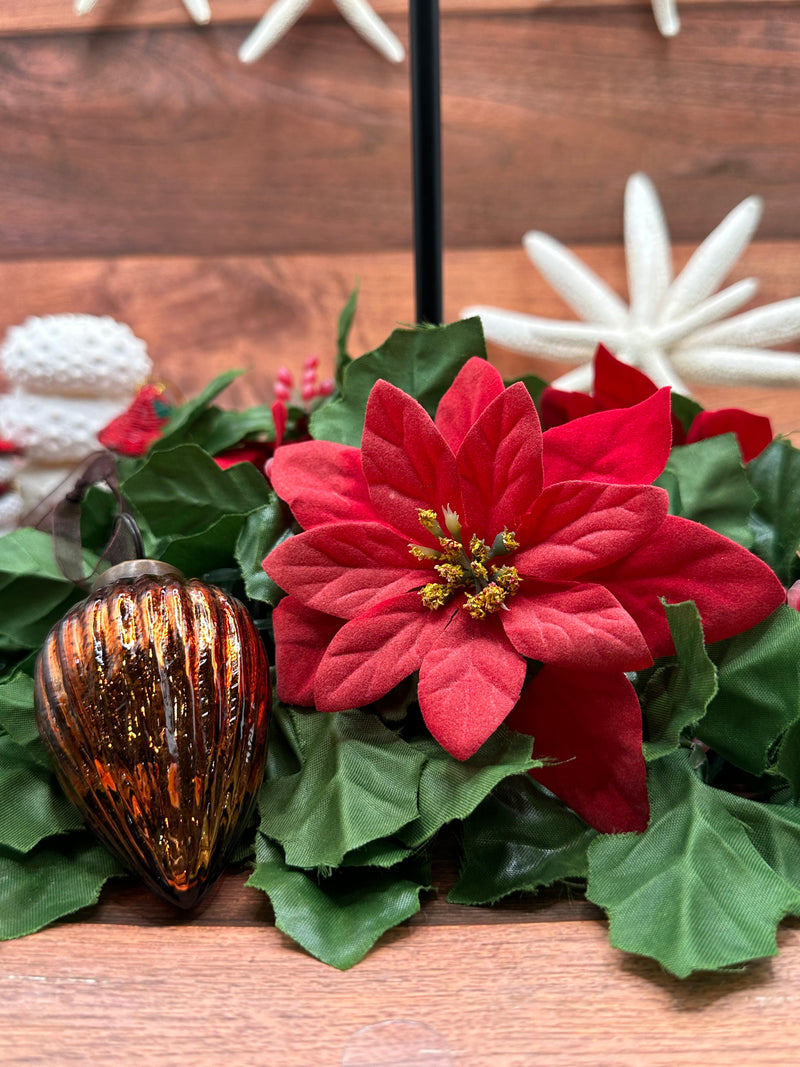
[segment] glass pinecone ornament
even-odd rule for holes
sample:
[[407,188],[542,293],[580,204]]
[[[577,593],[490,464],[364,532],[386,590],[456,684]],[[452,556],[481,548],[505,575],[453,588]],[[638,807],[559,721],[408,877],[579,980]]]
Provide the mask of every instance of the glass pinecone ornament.
[[107,847],[157,894],[182,908],[194,906],[221,871],[252,808],[263,776],[270,702],[269,668],[261,637],[243,606],[219,589],[185,578],[171,566],[156,561],[136,560],[114,566],[101,575],[87,600],[77,605],[50,631],[36,665],[36,706],[39,731],[53,761],[63,789]]

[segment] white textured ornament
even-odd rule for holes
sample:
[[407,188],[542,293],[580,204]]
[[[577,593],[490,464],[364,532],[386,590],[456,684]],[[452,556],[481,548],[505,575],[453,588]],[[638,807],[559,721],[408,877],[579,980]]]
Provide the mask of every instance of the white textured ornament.
[[678,13],[676,0],[652,0],[652,7],[656,22],[659,29],[663,36],[671,37],[676,35],[680,29],[680,21]]
[[129,327],[110,318],[79,314],[64,314],[29,318],[23,324],[11,327],[0,350],[0,363],[8,380],[18,387],[32,393],[92,397],[117,397],[131,393],[149,376],[152,366],[145,343],[134,335]]
[[61,464],[76,464],[101,447],[96,436],[110,421],[125,410],[128,405],[128,397],[121,399],[69,397],[33,394],[18,390],[0,395],[0,436],[14,442],[24,452],[26,467],[32,463]]
[[[252,63],[265,54],[294,24],[309,6],[312,0],[276,0],[238,50],[239,59],[244,63]],[[366,0],[333,0],[346,21],[370,44],[389,61],[399,63],[406,57],[402,43],[377,14]]]
[[0,494],[0,535],[8,532],[16,527],[23,515],[24,509],[24,504],[22,496],[14,490],[10,490]]
[[760,307],[728,318],[751,299],[759,287],[755,278],[745,279],[719,291],[720,286],[753,236],[761,217],[762,203],[758,197],[749,197],[736,207],[696,250],[681,273],[673,280],[671,247],[666,222],[656,190],[645,174],[635,174],[628,180],[625,197],[624,233],[629,295],[628,306],[608,285],[562,244],[545,234],[531,231],[522,238],[525,249],[540,273],[585,322],[551,320],[483,305],[463,309],[462,316],[480,315],[488,339],[525,354],[581,364],[553,383],[564,389],[588,390],[592,383],[591,361],[598,342],[605,344],[620,360],[638,367],[659,385],[669,385],[688,395],[686,379],[723,384],[759,384],[800,387],[800,353],[768,351],[766,347],[800,339],[800,296]]
[[[211,12],[208,0],[183,0],[184,6],[194,20],[199,24],[207,24],[211,18]],[[97,0],[74,0],[74,9],[76,14],[80,16],[88,14],[96,5]]]

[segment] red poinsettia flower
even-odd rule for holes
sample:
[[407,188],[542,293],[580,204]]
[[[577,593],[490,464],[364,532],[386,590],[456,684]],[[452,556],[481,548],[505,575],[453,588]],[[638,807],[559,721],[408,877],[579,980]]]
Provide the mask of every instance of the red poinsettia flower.
[[[674,650],[660,599],[696,601],[709,640],[721,639],[757,623],[785,599],[783,589],[770,569],[741,547],[698,524],[667,514],[667,494],[650,484],[666,465],[671,439],[668,390],[661,390],[631,409],[598,413],[542,434],[538,417],[524,384],[504,388],[500,375],[481,359],[469,361],[439,404],[435,423],[416,401],[386,381],[375,384],[368,402],[361,449],[317,440],[277,450],[271,480],[306,531],[284,542],[264,562],[268,574],[290,594],[274,611],[278,695],[284,700],[332,711],[370,704],[417,670],[419,707],[433,736],[458,759],[470,757],[514,708],[512,726],[535,736],[537,752],[564,761],[535,775],[597,828],[606,831],[642,830],[648,817],[640,706],[626,674]],[[545,664],[523,693],[528,661]]]
[[[545,388],[540,399],[542,422],[545,427],[554,427],[595,412],[633,406],[655,393],[658,387],[639,370],[616,359],[603,345],[599,345],[594,359],[594,386],[592,394],[560,390],[550,386]],[[768,418],[741,409],[730,408],[713,411],[703,411],[696,416],[687,433],[678,419],[673,417],[673,445],[689,444],[727,433],[734,433],[738,440],[744,462],[748,462],[760,453],[773,439],[772,427]]]

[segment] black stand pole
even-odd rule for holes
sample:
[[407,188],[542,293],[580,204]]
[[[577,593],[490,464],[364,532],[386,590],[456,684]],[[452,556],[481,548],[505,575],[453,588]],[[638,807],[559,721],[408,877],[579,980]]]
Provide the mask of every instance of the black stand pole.
[[418,323],[442,324],[443,314],[441,145],[439,0],[410,0],[410,54],[414,213],[415,276],[416,282],[416,317]]

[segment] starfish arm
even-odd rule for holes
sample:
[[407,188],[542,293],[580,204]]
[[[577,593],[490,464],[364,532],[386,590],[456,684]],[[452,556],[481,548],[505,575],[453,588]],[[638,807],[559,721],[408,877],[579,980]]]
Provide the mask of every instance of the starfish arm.
[[763,205],[759,197],[753,196],[746,199],[730,212],[695,251],[682,271],[671,286],[663,306],[660,319],[665,322],[682,314],[702,301],[718,288],[750,241],[760,221]]
[[663,347],[670,347],[699,330],[721,319],[742,307],[754,296],[758,288],[757,279],[749,278],[738,282],[710,297],[686,313],[657,327],[654,332],[658,344]]
[[401,42],[365,0],[333,0],[347,22],[369,43],[382,55],[391,62],[400,63],[405,59],[405,51]]
[[676,0],[652,0],[652,6],[657,25],[662,35],[667,37],[676,36],[680,29],[680,21],[678,13]]
[[577,257],[558,241],[546,234],[531,230],[523,236],[523,245],[530,259],[547,281],[582,319],[619,327],[624,326],[628,318],[628,309],[616,293]]
[[563,375],[556,379],[551,383],[554,388],[570,391],[586,392],[592,388],[593,380],[593,367],[591,363],[584,363],[584,364],[567,372]]
[[462,318],[480,316],[487,339],[528,355],[541,355],[553,360],[572,362],[585,362],[591,359],[598,342],[602,341],[613,351],[625,336],[621,330],[596,324],[551,320],[492,307],[476,306],[464,309],[461,313]]
[[211,11],[208,0],[183,0],[185,7],[195,22],[202,25],[207,24],[211,19]]
[[95,7],[97,0],[75,0],[74,5],[74,10],[77,15],[81,16],[87,14]]
[[738,346],[754,346],[782,344],[796,340],[800,335],[800,296],[757,308],[698,332],[690,341],[692,347],[727,345]]
[[240,61],[244,63],[252,63],[258,59],[286,33],[310,4],[312,0],[276,0],[240,47],[238,54]]
[[668,386],[684,395],[688,395],[686,385],[671,364],[670,360],[665,351],[656,344],[637,350],[637,364],[646,375],[659,386]]
[[644,324],[655,321],[672,279],[671,251],[667,226],[662,207],[654,186],[646,175],[638,172],[629,178],[625,192],[624,221],[624,235],[631,314],[635,323]]
[[680,372],[690,378],[714,384],[752,384],[795,387],[800,386],[800,353],[777,352],[756,348],[720,347],[699,347],[675,352],[673,358],[676,366]]

